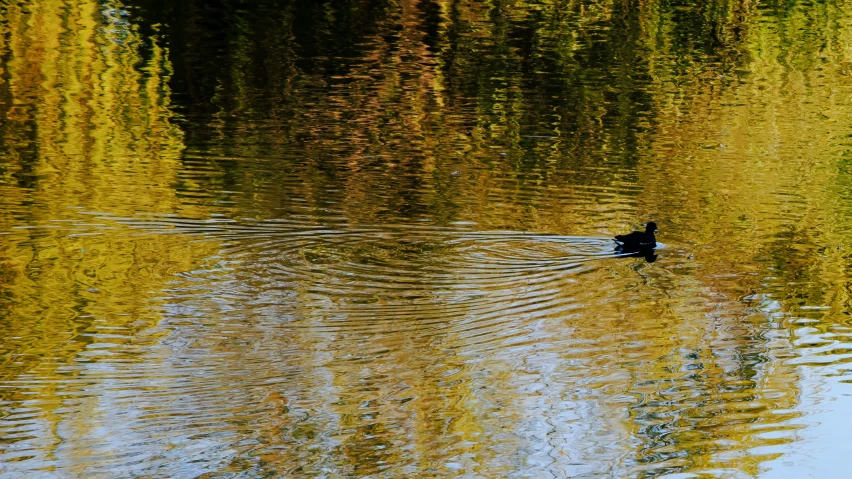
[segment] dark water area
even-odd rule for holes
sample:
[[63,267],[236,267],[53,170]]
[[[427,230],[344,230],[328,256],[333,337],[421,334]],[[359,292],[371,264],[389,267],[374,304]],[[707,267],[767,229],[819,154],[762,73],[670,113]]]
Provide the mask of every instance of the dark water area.
[[[328,477],[841,478],[849,476],[852,340],[852,5],[847,2],[479,1],[155,1],[0,1],[0,477]],[[642,228],[650,220],[659,226],[656,251],[620,255],[611,237]]]

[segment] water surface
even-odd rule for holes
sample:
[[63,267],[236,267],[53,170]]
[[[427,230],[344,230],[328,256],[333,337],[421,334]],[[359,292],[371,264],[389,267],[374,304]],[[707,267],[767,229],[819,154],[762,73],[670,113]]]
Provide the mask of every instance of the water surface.
[[[842,2],[564,2],[488,0],[128,2],[69,0],[0,3],[0,410],[0,475],[7,477],[259,477],[389,477],[768,478],[845,477],[849,455],[852,250],[852,66],[852,5]],[[610,238],[648,222],[658,223],[660,246],[652,257],[619,257]]]

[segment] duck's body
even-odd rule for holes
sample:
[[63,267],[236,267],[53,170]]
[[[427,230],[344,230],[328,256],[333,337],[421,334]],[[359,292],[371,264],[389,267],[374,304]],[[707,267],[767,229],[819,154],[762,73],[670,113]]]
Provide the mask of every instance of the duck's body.
[[615,236],[614,241],[622,248],[626,250],[633,250],[653,248],[656,246],[656,241],[654,232],[658,229],[654,222],[649,222],[646,226],[645,232],[635,231],[625,235],[619,235]]

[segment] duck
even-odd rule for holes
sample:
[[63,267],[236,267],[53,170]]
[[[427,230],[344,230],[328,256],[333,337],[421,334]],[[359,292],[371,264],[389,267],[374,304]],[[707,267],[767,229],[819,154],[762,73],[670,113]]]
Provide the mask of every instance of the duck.
[[618,244],[617,248],[626,252],[629,251],[635,251],[643,249],[652,249],[656,247],[655,231],[657,230],[657,225],[653,222],[647,223],[645,232],[635,231],[625,235],[618,235],[614,237],[614,241]]

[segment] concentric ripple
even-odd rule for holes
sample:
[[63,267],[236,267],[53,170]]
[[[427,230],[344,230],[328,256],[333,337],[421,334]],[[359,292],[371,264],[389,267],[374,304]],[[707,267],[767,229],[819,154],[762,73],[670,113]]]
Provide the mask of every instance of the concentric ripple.
[[[133,219],[97,214],[83,222],[63,223],[62,234],[88,242],[83,249],[102,248],[91,232],[112,230],[110,244],[174,241],[206,254],[191,268],[173,271],[146,308],[160,310],[160,319],[132,335],[133,324],[106,329],[94,321],[76,361],[53,370],[43,363],[2,384],[19,395],[6,400],[9,413],[0,420],[0,432],[12,445],[3,455],[26,471],[33,460],[62,469],[71,461],[88,475],[107,476],[116,466],[141,476],[165,469],[188,476],[223,470],[309,474],[342,467],[354,454],[361,474],[375,474],[385,461],[400,473],[427,459],[445,474],[467,466],[451,457],[468,457],[496,476],[516,469],[522,457],[530,474],[583,473],[597,470],[583,463],[591,448],[625,472],[684,467],[682,448],[739,454],[744,447],[728,438],[748,434],[750,447],[788,444],[796,430],[795,389],[760,378],[766,352],[760,328],[739,321],[753,314],[715,296],[681,272],[693,268],[690,249],[662,248],[658,263],[616,255],[611,238],[478,231],[470,225],[352,225],[344,221],[192,219],[171,217]],[[84,423],[94,416],[101,426],[95,434],[84,434],[83,423],[67,422],[54,440],[60,453],[55,460],[39,454],[52,446],[38,440],[47,426],[40,412],[53,404]],[[40,399],[49,386],[56,400],[26,399],[26,390]],[[468,444],[489,443],[490,448],[470,453]],[[102,448],[109,440],[124,444],[120,451]],[[70,459],[85,450],[92,460]],[[439,431],[421,432],[424,423]]]

